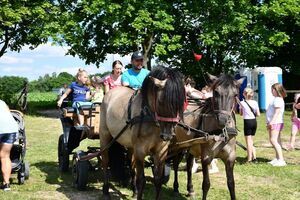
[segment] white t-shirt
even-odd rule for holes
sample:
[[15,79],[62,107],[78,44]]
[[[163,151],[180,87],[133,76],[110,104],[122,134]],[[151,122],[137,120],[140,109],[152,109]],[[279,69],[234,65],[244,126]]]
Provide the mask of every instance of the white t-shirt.
[[283,98],[279,97],[275,97],[268,106],[266,112],[266,119],[267,123],[270,123],[275,113],[275,108],[279,108],[280,110],[280,112],[278,116],[272,123],[273,124],[283,123],[283,116],[285,108],[285,106]]
[[242,106],[241,107],[243,115],[243,119],[255,119],[255,117],[251,110],[247,104],[247,103],[252,107],[253,110],[256,114],[259,109],[258,103],[254,100],[247,100],[247,102],[246,104],[245,100],[240,102]]
[[0,101],[0,134],[11,133],[17,133],[19,128],[17,123],[8,109],[8,108],[5,102],[1,100]]

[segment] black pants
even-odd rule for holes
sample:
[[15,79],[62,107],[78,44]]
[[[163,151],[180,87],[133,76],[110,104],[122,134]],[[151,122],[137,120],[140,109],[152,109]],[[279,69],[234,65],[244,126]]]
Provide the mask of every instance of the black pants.
[[244,119],[244,135],[246,136],[250,136],[250,135],[254,136],[256,132],[257,127],[257,123],[256,118],[254,119]]

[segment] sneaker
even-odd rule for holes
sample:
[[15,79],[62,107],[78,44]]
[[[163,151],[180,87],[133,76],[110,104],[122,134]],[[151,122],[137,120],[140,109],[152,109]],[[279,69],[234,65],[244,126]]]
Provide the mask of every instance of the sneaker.
[[271,165],[281,167],[282,166],[286,166],[287,165],[285,161],[283,160],[279,160],[278,158],[277,162],[276,162]]
[[274,158],[272,161],[268,162],[268,163],[272,165],[277,162],[277,158]]
[[0,188],[5,191],[10,191],[11,190],[10,185],[11,184],[5,183],[7,184],[3,184]]

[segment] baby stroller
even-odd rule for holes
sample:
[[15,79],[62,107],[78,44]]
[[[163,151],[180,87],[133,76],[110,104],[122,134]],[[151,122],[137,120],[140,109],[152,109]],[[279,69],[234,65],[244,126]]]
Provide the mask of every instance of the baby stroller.
[[12,163],[12,173],[17,173],[18,183],[20,184],[24,184],[25,180],[29,178],[29,163],[24,161],[24,159],[26,152],[26,141],[25,126],[22,112],[15,110],[11,110],[11,113],[17,122],[19,126],[19,131],[18,131],[16,140],[13,145],[10,156]]

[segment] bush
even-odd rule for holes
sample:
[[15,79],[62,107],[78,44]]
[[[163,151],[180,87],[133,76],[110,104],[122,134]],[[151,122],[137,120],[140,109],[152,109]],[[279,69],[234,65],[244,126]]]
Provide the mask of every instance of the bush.
[[13,107],[15,105],[18,95],[17,93],[21,91],[24,86],[25,83],[28,82],[27,78],[14,76],[2,76],[4,77],[0,77],[0,99],[1,99],[7,103],[10,107]]

